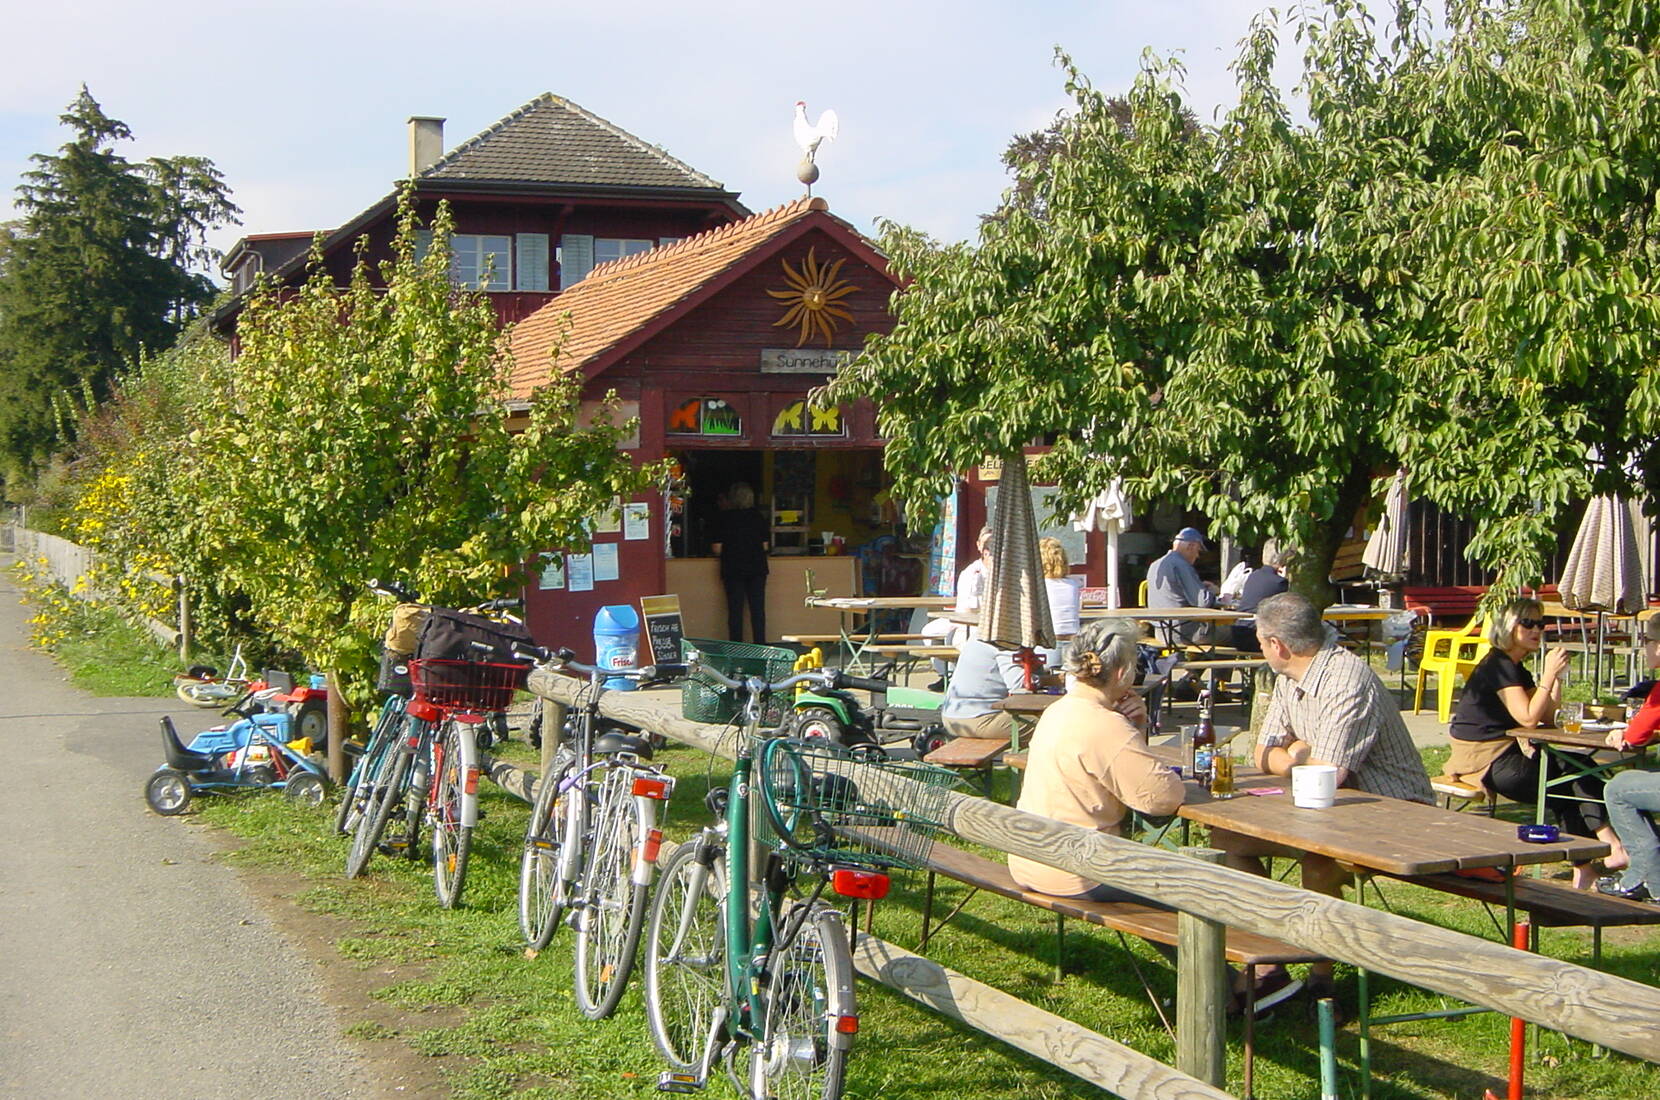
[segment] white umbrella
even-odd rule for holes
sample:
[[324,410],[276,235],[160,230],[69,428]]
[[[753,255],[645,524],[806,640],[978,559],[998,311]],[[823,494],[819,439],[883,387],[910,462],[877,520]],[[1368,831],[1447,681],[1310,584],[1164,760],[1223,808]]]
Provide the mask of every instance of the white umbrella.
[[1403,469],[1396,472],[1386,498],[1384,511],[1366,546],[1361,560],[1369,575],[1385,581],[1396,581],[1404,577],[1408,567],[1407,517],[1408,503],[1408,473]]
[[1083,514],[1073,518],[1073,529],[1086,532],[1093,529],[1104,531],[1107,536],[1107,606],[1113,610],[1121,606],[1119,578],[1119,535],[1133,523],[1134,517],[1131,502],[1122,485],[1121,479],[1115,477],[1106,490],[1099,494],[1087,505]]
[[993,554],[979,621],[980,636],[990,644],[1025,650],[1052,649],[1057,644],[1038,546],[1037,525],[1032,503],[1024,455],[1017,454],[1005,460],[998,489],[996,512],[991,521]]
[[1610,612],[1618,615],[1633,614],[1647,606],[1634,527],[1627,502],[1610,493],[1590,501],[1558,582],[1561,601],[1568,609],[1596,611],[1598,619],[1598,636],[1594,669],[1595,683],[1601,688],[1600,670],[1604,639],[1603,616]]

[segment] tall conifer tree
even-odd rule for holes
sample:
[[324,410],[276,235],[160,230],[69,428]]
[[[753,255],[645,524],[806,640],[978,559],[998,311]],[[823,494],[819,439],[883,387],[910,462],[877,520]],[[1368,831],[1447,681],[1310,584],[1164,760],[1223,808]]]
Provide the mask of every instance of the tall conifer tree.
[[144,349],[159,350],[173,344],[183,325],[216,291],[202,270],[213,258],[204,241],[208,230],[235,221],[238,211],[212,162],[193,156],[129,163],[113,146],[133,136],[125,123],[107,116],[85,86],[60,120],[74,135],[55,155],[37,154],[17,191],[22,218],[14,224],[0,269],[0,464],[8,485],[28,476],[60,443],[55,405],[71,394],[105,395],[112,377]]

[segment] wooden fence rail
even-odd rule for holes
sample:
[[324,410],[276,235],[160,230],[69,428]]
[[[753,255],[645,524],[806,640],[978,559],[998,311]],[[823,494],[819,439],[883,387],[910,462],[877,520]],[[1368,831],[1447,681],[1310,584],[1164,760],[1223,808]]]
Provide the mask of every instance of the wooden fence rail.
[[[979,797],[950,794],[945,825],[951,834],[1001,852],[1024,856],[1157,899],[1179,910],[1263,935],[1651,1061],[1660,1062],[1660,989],[1490,941],[1109,835],[1030,814]],[[600,699],[603,714],[731,758],[736,739],[716,727],[687,721],[664,706],[662,693],[611,692]],[[530,676],[531,689],[556,703],[571,706],[582,685],[539,670]],[[873,774],[872,783],[891,781]]]

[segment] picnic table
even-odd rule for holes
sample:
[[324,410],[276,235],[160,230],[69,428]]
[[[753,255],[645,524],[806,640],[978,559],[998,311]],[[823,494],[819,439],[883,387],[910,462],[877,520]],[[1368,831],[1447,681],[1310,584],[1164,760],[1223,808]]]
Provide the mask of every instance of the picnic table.
[[[1546,807],[1546,797],[1550,788],[1570,784],[1583,776],[1603,776],[1616,768],[1632,764],[1646,757],[1647,746],[1613,748],[1607,745],[1608,729],[1570,733],[1555,727],[1512,728],[1506,733],[1515,740],[1527,742],[1554,759],[1567,770],[1555,779],[1550,779],[1548,767],[1540,767],[1536,805],[1536,822],[1543,823]],[[1566,793],[1557,793],[1555,797],[1587,801],[1597,801]]]
[[[839,614],[839,644],[848,654],[847,667],[855,671],[866,649],[877,641],[880,635],[878,611],[908,609],[942,610],[955,606],[955,598],[946,596],[808,596],[805,601],[808,606],[834,610]],[[863,630],[856,622],[863,618]]]

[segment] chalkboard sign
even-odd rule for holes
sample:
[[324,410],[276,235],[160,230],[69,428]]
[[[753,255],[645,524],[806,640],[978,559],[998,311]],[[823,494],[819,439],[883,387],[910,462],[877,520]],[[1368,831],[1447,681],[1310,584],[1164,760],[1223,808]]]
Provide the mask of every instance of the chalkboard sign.
[[681,641],[683,637],[683,628],[679,600],[677,595],[642,596],[640,603],[651,654],[651,660],[653,664],[674,663],[681,661]]

